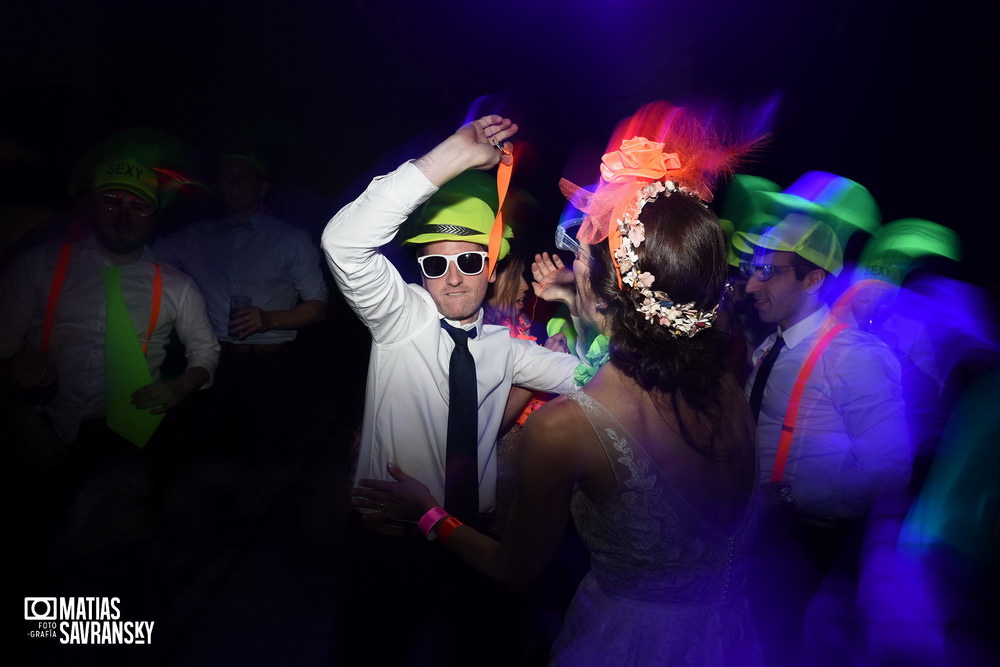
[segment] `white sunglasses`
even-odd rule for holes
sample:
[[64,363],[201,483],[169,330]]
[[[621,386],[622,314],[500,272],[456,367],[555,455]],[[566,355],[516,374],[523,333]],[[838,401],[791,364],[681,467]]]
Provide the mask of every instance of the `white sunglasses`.
[[433,254],[416,257],[425,278],[433,279],[443,277],[447,272],[449,263],[454,262],[460,272],[465,275],[470,276],[478,275],[484,270],[488,253],[481,251],[469,251],[465,252],[447,255],[441,254]]

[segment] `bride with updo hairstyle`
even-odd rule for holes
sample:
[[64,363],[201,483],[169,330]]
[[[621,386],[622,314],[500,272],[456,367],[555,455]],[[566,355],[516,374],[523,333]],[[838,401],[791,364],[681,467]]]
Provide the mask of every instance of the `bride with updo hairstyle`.
[[389,469],[397,482],[365,481],[364,493],[403,515],[418,517],[423,531],[487,575],[521,588],[529,584],[555,552],[570,515],[590,555],[591,567],[578,586],[551,650],[551,665],[703,665],[712,667],[758,665],[761,659],[743,578],[758,509],[754,423],[742,389],[728,368],[728,337],[716,322],[726,290],[727,263],[722,229],[710,208],[712,184],[729,173],[754,142],[728,146],[683,108],[655,102],[619,125],[600,164],[601,180],[593,193],[562,180],[561,190],[586,217],[576,237],[583,245],[573,265],[580,311],[596,310],[600,330],[609,337],[609,360],[577,391],[548,402],[527,420],[519,453],[518,484],[502,541],[497,541],[447,516],[423,485],[397,468]]
[[[692,336],[680,336],[666,327],[655,325],[637,308],[645,298],[639,291],[620,288],[607,242],[591,247],[592,263],[586,267],[577,266],[577,274],[590,272],[590,285],[603,316],[605,333],[610,336],[609,353],[614,366],[643,390],[654,394],[675,417],[680,431],[690,445],[712,455],[724,454],[712,446],[714,438],[695,437],[682,415],[694,413],[716,423],[727,410],[720,386],[726,379],[729,336],[718,327],[705,327]],[[692,196],[660,197],[646,204],[640,217],[645,229],[645,241],[637,251],[642,268],[656,277],[651,289],[667,292],[676,303],[693,303],[697,310],[707,312],[715,308],[724,296],[727,285],[727,263],[723,233],[716,217],[701,201]]]

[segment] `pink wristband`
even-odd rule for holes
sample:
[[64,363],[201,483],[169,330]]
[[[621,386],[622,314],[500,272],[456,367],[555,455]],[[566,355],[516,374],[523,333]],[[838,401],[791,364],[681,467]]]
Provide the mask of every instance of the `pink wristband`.
[[448,515],[446,511],[441,507],[434,507],[426,512],[419,520],[417,525],[419,532],[429,540],[432,540],[436,537],[431,532],[436,524],[442,519]]

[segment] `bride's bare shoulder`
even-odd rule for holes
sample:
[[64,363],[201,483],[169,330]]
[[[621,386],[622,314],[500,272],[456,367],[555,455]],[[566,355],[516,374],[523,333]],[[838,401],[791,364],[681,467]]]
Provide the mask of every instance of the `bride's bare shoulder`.
[[526,440],[533,440],[547,443],[551,446],[578,443],[581,432],[590,428],[590,424],[579,405],[565,396],[560,396],[551,400],[534,412],[526,422],[524,436]]

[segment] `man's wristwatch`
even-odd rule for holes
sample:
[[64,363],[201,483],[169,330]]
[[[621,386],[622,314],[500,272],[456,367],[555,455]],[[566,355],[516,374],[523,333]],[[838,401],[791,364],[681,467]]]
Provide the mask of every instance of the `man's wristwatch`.
[[780,484],[776,487],[775,495],[779,502],[792,505],[796,502],[790,485]]

